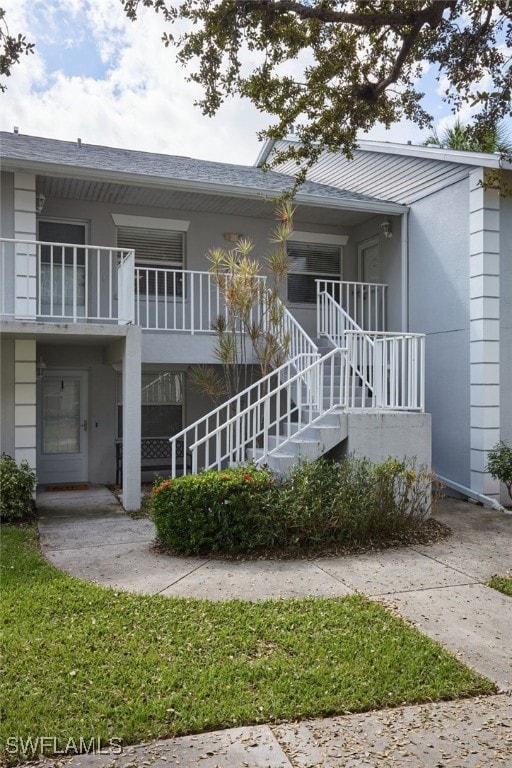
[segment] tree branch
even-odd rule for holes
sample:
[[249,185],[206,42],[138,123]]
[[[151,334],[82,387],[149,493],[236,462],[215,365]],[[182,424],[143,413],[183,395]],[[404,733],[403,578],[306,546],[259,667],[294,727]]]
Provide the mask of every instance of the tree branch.
[[274,15],[288,12],[293,13],[303,20],[312,19],[334,23],[344,23],[365,28],[373,28],[383,26],[399,27],[420,24],[420,26],[428,24],[433,28],[439,24],[445,10],[455,8],[456,4],[455,0],[434,0],[426,7],[420,10],[412,10],[385,12],[372,11],[367,13],[337,11],[317,5],[309,6],[295,0],[232,0],[233,7],[243,12],[261,11]]

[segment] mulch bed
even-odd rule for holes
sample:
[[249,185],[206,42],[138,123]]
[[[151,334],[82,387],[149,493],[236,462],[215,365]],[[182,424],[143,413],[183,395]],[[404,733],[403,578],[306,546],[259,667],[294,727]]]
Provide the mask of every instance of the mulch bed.
[[[381,551],[387,549],[418,545],[431,545],[450,536],[452,532],[452,528],[433,517],[419,521],[413,529],[382,540],[369,540],[361,544],[351,543],[345,546],[335,545],[331,548],[327,547],[282,550],[282,549],[266,550],[260,553],[229,554],[214,552],[203,552],[195,556],[207,557],[218,560],[242,561],[283,560],[304,560],[362,554]],[[186,558],[187,556],[173,550],[159,541],[155,541],[151,546],[152,550],[158,553]]]

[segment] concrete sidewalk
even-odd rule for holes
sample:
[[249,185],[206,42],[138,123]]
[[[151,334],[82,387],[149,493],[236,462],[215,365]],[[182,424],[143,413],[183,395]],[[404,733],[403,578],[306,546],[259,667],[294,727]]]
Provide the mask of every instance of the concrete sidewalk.
[[512,697],[506,694],[512,692],[512,600],[483,585],[490,576],[512,572],[512,516],[450,499],[444,500],[436,516],[452,528],[453,536],[430,546],[417,546],[353,556],[299,561],[258,561],[238,562],[164,556],[151,549],[155,529],[148,519],[134,520],[124,513],[107,489],[98,487],[88,491],[39,494],[37,501],[40,513],[39,528],[43,553],[51,563],[72,575],[112,587],[145,593],[220,599],[255,599],[342,595],[357,591],[386,603],[473,668],[495,682],[502,694],[484,699],[428,705],[278,727],[242,728],[132,748],[117,757],[78,756],[72,764],[88,766],[136,766],[144,764],[214,767],[223,766],[287,767],[382,766],[469,766],[512,765]]

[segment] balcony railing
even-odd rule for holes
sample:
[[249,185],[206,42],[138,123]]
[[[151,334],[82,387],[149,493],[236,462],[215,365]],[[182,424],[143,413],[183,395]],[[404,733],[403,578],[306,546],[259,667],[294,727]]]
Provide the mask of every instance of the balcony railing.
[[[146,329],[160,331],[183,331],[192,334],[199,332],[212,332],[213,324],[219,316],[226,317],[226,308],[222,292],[212,273],[205,271],[192,271],[157,268],[135,267],[135,323]],[[251,312],[251,322],[260,324],[262,317],[263,301],[256,301]],[[264,276],[255,278],[261,285],[261,290],[257,292],[263,297],[265,282]]]
[[0,238],[0,272],[1,276],[0,313],[3,317],[22,319],[75,322],[107,322],[126,323],[133,322],[134,315],[133,286],[134,252],[130,250],[104,247],[28,241]]

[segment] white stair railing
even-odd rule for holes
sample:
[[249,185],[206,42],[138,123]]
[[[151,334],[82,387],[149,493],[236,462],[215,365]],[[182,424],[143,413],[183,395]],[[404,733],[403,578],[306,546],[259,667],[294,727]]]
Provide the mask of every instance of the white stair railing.
[[347,382],[347,394],[352,408],[356,402],[357,397],[360,393],[363,403],[374,397],[373,377],[374,345],[370,336],[366,335],[358,325],[327,291],[321,291],[318,297],[320,335],[327,337],[334,347],[347,348],[347,333],[351,330],[355,335],[352,339],[347,362],[346,376],[350,378]]
[[[183,461],[183,472],[197,473],[199,469],[221,469],[234,464],[243,463],[252,455],[258,463],[264,463],[267,457],[282,448],[291,437],[299,434],[331,411],[346,404],[344,367],[347,350],[335,349],[322,358],[305,352],[293,358],[170,439],[172,450],[171,469],[173,478],[177,475],[176,460],[179,442],[184,456],[190,456],[190,462]],[[338,359],[342,364],[337,367],[331,363]]]
[[421,334],[382,332],[368,333],[348,329],[345,336],[348,352],[348,368],[352,373],[349,381],[347,372],[347,397],[349,408],[363,408],[368,407],[380,409],[403,410],[424,412],[425,404],[425,336]]
[[288,358],[295,358],[301,355],[310,355],[319,357],[318,347],[309,336],[284,304],[282,305],[283,311],[283,316],[281,328],[281,334],[284,339],[287,340]]
[[[317,299],[324,294],[328,294],[353,320],[356,325],[364,330],[384,331],[386,327],[386,303],[387,285],[378,283],[368,283],[348,281],[340,281],[320,279],[315,281],[317,286]],[[320,329],[320,309],[321,301],[317,300],[318,322]]]
[[319,332],[335,346],[347,348],[346,385],[347,401],[349,408],[379,408],[383,409],[425,411],[425,336],[421,334],[374,331],[364,331],[327,291],[320,291],[318,297]]

